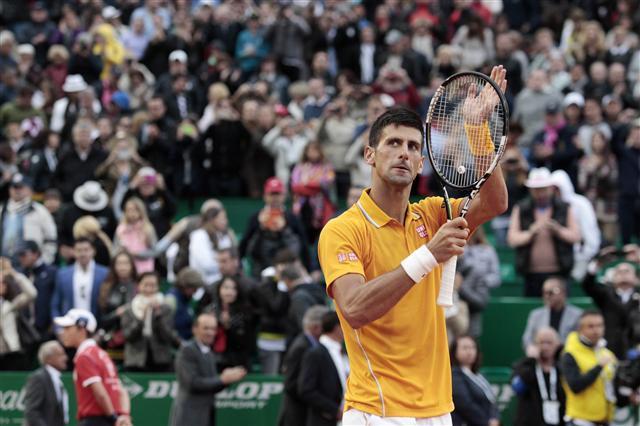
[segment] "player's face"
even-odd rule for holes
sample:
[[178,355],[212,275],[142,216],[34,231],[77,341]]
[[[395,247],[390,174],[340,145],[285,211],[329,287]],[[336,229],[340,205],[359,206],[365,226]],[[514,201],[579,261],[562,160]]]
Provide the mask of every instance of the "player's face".
[[421,145],[422,137],[420,131],[410,127],[391,125],[384,128],[379,143],[375,149],[369,146],[365,147],[365,158],[368,164],[374,168],[374,176],[391,185],[405,187],[411,185],[416,176],[422,169],[424,157],[422,155]]

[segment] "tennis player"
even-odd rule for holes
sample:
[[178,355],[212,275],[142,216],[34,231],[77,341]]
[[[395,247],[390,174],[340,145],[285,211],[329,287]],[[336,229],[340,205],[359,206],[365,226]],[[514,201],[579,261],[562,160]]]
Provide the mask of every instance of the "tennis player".
[[71,309],[63,317],[54,317],[54,323],[61,328],[60,339],[65,347],[77,348],[74,360],[74,367],[73,376],[77,398],[79,426],[131,426],[130,409],[130,401],[127,391],[123,388],[118,376],[116,368],[106,352],[100,348],[91,336],[96,332],[97,321],[91,312],[83,309]]
[[[372,187],[364,190],[357,203],[325,226],[319,240],[319,258],[326,281],[328,294],[335,300],[349,355],[351,370],[346,387],[344,425],[451,425],[450,413],[453,409],[451,375],[444,312],[436,303],[440,285],[441,269],[439,265],[455,255],[461,255],[471,231],[507,209],[507,190],[499,166],[482,187],[465,219],[458,217],[447,224],[442,197],[428,197],[417,203],[408,203],[413,180],[422,169],[425,158],[422,154],[424,135],[423,122],[417,114],[404,108],[391,109],[379,117],[372,126],[364,155],[372,170]],[[470,114],[480,114],[486,120],[492,109],[478,97]],[[493,69],[491,76],[502,90],[506,89],[506,71],[500,66]],[[458,216],[463,199],[453,199],[452,204],[454,216]],[[481,144],[486,141],[468,141]]]

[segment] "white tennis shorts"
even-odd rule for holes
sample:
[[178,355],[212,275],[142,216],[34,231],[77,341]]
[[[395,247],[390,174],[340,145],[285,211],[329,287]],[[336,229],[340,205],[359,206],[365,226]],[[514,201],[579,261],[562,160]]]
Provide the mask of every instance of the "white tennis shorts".
[[438,417],[422,418],[400,417],[382,417],[360,411],[354,409],[350,409],[343,414],[342,422],[342,426],[452,426],[452,420],[450,414],[446,414]]

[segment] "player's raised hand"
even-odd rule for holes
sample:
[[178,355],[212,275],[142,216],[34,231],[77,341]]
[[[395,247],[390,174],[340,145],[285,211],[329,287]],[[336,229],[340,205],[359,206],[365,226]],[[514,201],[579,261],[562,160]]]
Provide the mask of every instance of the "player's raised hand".
[[458,217],[441,226],[431,240],[427,243],[427,247],[431,252],[438,263],[443,263],[453,256],[457,256],[462,255],[470,233],[467,222],[463,217]]
[[[478,125],[487,120],[498,103],[500,99],[497,93],[489,83],[486,83],[478,94],[478,88],[475,84],[471,84],[468,89],[466,98],[463,105],[463,115],[466,124]],[[498,86],[503,93],[506,91],[507,84],[506,75],[506,69],[501,65],[493,66],[490,77]]]

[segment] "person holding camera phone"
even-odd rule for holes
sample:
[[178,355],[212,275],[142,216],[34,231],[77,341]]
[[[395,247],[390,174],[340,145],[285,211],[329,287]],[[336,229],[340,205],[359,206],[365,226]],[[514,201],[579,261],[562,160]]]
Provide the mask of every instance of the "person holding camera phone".
[[299,256],[307,269],[310,264],[310,257],[305,232],[300,222],[291,210],[285,208],[286,191],[283,182],[276,177],[271,177],[264,183],[264,196],[265,206],[250,218],[244,235],[239,245],[239,250],[241,257],[249,257],[252,262],[252,272],[254,277],[259,277],[262,270],[272,265],[276,254],[280,249],[287,248]]
[[125,184],[136,175],[140,168],[147,165],[146,161],[141,158],[135,149],[135,140],[129,137],[123,132],[116,133],[113,147],[109,155],[103,163],[99,165],[95,172],[96,177],[102,184],[108,194],[113,194],[120,183]]
[[145,206],[150,221],[154,228],[156,234],[160,237],[165,235],[171,227],[171,220],[176,213],[177,205],[176,201],[166,186],[163,176],[151,167],[146,166],[139,169],[132,180],[125,193],[117,198],[114,193],[113,204],[119,218],[123,213],[124,204],[132,197],[136,197],[142,200]]

